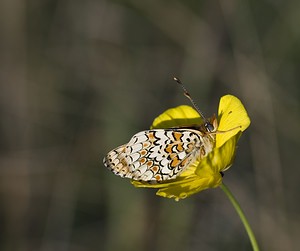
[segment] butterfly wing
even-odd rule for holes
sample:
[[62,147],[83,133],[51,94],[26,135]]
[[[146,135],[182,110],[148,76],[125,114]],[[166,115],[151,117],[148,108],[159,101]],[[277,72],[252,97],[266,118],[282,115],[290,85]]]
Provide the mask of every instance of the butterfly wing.
[[107,154],[103,160],[104,165],[110,170],[116,174],[122,177],[128,177],[125,175],[129,175],[129,171],[128,166],[126,159],[125,148],[126,148],[126,144],[121,146],[120,146],[112,150]]
[[153,182],[168,180],[176,178],[189,165],[200,156],[200,150],[202,145],[202,137],[199,131],[187,129],[157,129],[155,130],[142,131],[134,135],[128,143],[113,150],[104,158],[104,164],[117,175],[135,180]]

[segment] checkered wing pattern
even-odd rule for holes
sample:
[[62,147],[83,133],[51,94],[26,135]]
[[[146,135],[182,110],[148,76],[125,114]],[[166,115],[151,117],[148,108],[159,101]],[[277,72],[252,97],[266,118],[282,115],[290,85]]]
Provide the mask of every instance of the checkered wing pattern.
[[105,166],[117,175],[135,180],[143,181],[156,182],[174,179],[194,161],[201,156],[202,150],[205,150],[203,146],[203,137],[199,131],[190,129],[157,129],[155,130],[149,130],[140,132],[134,135],[128,143],[110,151],[104,159]]

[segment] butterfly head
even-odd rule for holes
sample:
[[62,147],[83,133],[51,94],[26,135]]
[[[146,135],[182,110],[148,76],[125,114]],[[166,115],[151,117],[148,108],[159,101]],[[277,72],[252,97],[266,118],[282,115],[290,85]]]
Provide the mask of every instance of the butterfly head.
[[213,132],[215,130],[214,126],[210,123],[209,122],[205,122],[204,126],[207,132]]
[[210,119],[206,120],[202,126],[203,131],[208,134],[213,133],[215,133],[217,130],[218,124],[217,119],[215,115],[213,115]]

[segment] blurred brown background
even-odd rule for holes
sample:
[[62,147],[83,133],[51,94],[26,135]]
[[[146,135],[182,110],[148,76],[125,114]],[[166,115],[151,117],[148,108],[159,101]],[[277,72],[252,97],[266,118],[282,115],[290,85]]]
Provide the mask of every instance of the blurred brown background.
[[299,109],[300,53],[300,2],[278,0],[214,1],[126,0],[122,1],[86,0],[61,1],[47,0],[42,1],[2,0],[0,4],[0,110],[1,114],[0,135],[0,249],[4,251],[17,250],[76,250],[209,250],[252,250],[242,224],[221,189],[211,189],[179,202],[157,197],[154,190],[136,189],[128,181],[115,176],[104,168],[102,159],[108,151],[128,141],[134,133],[148,128],[154,118],[167,108],[189,103],[173,80],[173,76],[180,77],[204,113],[210,115],[217,111],[219,97],[228,93],[236,95],[243,101],[253,122],[241,139],[235,163],[226,173],[224,179],[242,205],[263,250],[296,250],[300,243],[299,163],[300,123]]

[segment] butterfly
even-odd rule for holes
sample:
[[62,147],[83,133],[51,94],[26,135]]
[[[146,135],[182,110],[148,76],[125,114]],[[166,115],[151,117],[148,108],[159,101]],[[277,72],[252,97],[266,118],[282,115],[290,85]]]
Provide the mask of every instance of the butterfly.
[[140,181],[159,182],[174,179],[193,162],[198,159],[205,157],[208,153],[212,151],[215,139],[215,135],[210,133],[215,130],[211,123],[201,124],[201,129],[185,128],[155,129],[142,131],[134,135],[127,144],[122,145],[111,151],[107,155],[104,159],[104,165],[116,175],[127,178]]

